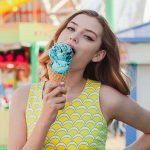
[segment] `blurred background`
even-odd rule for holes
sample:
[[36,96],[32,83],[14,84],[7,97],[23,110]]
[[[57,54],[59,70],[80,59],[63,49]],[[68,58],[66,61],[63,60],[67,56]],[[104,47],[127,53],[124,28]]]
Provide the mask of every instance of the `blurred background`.
[[[11,97],[15,89],[20,86],[29,83],[37,82],[39,79],[39,70],[38,59],[44,50],[47,44],[51,39],[54,33],[65,18],[77,10],[86,9],[93,9],[106,18],[111,28],[118,37],[122,68],[132,79],[132,90],[131,95],[142,107],[149,109],[150,107],[150,96],[149,92],[150,88],[150,30],[150,0],[77,0],[0,0],[0,150],[7,150],[8,134],[8,118],[9,106],[11,102]],[[107,146],[106,150],[120,150],[135,141],[142,133],[131,127],[115,120],[114,121],[109,128]]]

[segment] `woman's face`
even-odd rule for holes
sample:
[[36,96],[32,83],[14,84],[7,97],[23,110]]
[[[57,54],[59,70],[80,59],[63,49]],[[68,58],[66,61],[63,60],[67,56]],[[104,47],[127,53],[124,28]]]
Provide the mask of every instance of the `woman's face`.
[[100,48],[101,42],[102,31],[102,27],[96,18],[92,17],[89,16],[84,14],[80,14],[75,17],[68,23],[66,27],[61,33],[58,39],[58,42],[62,42],[66,43],[71,46],[75,50],[75,54],[73,56],[71,67],[71,69],[84,69],[88,63],[92,60],[92,58],[96,55]]

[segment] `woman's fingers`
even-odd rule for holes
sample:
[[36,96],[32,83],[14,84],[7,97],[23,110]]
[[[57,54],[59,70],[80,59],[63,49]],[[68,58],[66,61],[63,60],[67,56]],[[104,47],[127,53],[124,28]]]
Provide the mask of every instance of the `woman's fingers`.
[[47,82],[44,88],[44,90],[43,94],[45,94],[49,93],[54,89],[59,86],[62,86],[64,84],[60,83],[55,83]]
[[66,97],[64,96],[60,97],[55,97],[51,99],[52,98],[47,98],[46,101],[43,102],[47,105],[45,106],[48,106],[50,110],[56,111],[60,109],[63,109],[65,107]]
[[59,103],[61,104],[57,104],[57,109],[60,110],[64,109],[65,105],[65,103]]
[[56,97],[54,100],[56,104],[65,103],[66,101],[66,97],[64,96],[60,97]]
[[67,91],[65,87],[58,86],[60,87],[57,87],[49,93],[50,98],[51,97],[55,97],[59,95],[66,94]]

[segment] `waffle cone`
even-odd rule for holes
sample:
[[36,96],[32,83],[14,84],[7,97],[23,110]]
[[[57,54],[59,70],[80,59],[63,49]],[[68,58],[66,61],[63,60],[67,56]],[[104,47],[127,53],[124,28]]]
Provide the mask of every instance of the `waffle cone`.
[[53,72],[51,68],[48,69],[49,80],[52,82],[65,82],[66,75],[57,74]]

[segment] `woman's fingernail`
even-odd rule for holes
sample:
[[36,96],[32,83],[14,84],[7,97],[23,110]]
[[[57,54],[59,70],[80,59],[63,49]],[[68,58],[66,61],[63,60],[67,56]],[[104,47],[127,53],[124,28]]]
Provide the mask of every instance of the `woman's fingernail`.
[[64,82],[60,82],[60,85],[64,85]]

